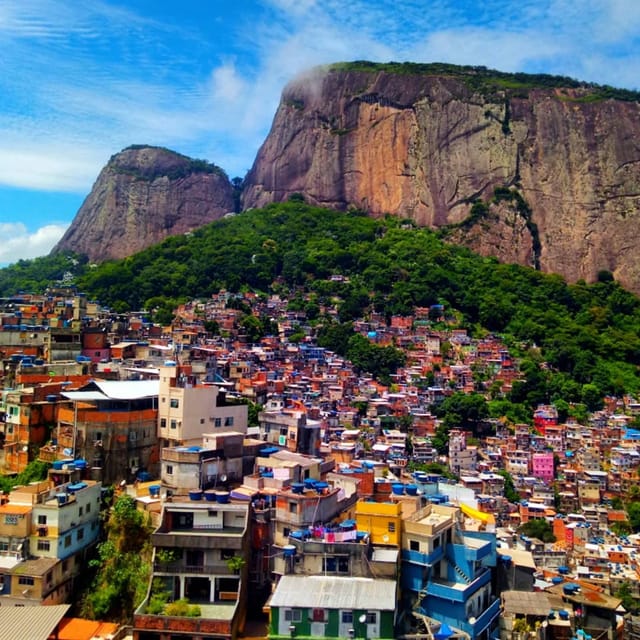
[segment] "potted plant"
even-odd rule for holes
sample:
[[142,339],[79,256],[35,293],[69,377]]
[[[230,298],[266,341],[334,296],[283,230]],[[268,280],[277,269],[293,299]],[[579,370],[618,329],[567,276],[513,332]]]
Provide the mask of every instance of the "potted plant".
[[238,574],[246,562],[244,558],[240,556],[236,556],[234,555],[226,560],[227,567],[234,573]]

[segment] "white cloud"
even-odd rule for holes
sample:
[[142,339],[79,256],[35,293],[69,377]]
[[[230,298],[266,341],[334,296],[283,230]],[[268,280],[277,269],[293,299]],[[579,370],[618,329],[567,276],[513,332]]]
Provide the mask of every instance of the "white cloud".
[[65,232],[68,225],[59,225],[53,224],[44,226],[31,233],[23,223],[0,223],[0,235],[4,239],[0,246],[0,264],[9,264],[14,263],[21,259],[30,259],[48,254]]
[[[261,20],[239,4],[231,22],[225,22],[213,3],[209,16],[217,32],[207,32],[208,24],[188,26],[125,9],[106,0],[72,4],[49,0],[2,0],[0,7],[0,88],[4,101],[0,116],[0,185],[87,192],[109,156],[132,143],[158,144],[218,163],[231,175],[244,175],[269,128],[284,84],[302,71],[319,64],[352,59],[434,61],[484,65],[508,71],[545,71],[603,83],[634,86],[636,79],[640,3],[617,0],[522,0],[518,2],[457,0],[355,0],[263,0],[257,5]],[[217,33],[231,29],[234,50],[217,48]]]
[[71,146],[54,142],[29,143],[16,141],[8,144],[0,144],[0,185],[32,189],[75,192],[83,190],[94,181],[105,159],[97,149],[91,148],[90,143],[85,147]]

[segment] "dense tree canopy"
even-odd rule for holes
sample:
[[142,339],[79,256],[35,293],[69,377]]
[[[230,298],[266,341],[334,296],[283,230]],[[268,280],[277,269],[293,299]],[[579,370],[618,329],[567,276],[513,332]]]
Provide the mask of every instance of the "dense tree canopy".
[[[311,296],[320,339],[327,346],[346,355],[353,350],[361,370],[377,369],[383,375],[401,361],[395,353],[376,351],[353,337],[350,322],[378,310],[388,318],[394,314],[410,314],[416,306],[442,305],[446,318],[456,317],[459,325],[474,331],[481,326],[503,335],[510,349],[521,357],[526,379],[515,384],[508,401],[529,406],[559,399],[597,409],[604,394],[636,393],[639,387],[640,343],[640,307],[638,298],[625,290],[606,273],[591,285],[581,282],[569,286],[560,277],[478,256],[461,247],[444,243],[429,229],[417,228],[396,217],[373,219],[357,211],[339,212],[317,208],[295,201],[246,212],[208,225],[187,236],[177,236],[128,258],[91,267],[81,261],[60,254],[0,270],[0,295],[11,295],[21,290],[37,291],[71,271],[80,290],[119,311],[153,306],[169,320],[169,306],[159,302],[163,299],[179,300],[209,296],[223,287],[233,292],[243,287],[265,292],[277,287]],[[318,315],[322,305],[337,305],[339,323],[327,325]],[[246,327],[255,338],[265,331],[264,323],[246,319]]]

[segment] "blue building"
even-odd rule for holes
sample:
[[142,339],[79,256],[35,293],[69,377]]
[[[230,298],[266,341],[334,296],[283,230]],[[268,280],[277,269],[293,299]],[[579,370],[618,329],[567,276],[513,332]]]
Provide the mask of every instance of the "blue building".
[[401,583],[406,607],[436,627],[440,623],[469,636],[470,640],[491,638],[497,625],[501,605],[494,588],[494,576],[497,559],[495,534],[491,532],[463,530],[462,513],[458,507],[429,504],[404,521],[401,556]]

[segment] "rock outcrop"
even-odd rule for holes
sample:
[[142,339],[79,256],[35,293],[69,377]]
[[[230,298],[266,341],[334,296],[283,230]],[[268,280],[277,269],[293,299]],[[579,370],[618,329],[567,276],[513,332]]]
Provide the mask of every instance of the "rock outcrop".
[[53,251],[69,250],[86,255],[93,261],[123,258],[162,241],[168,236],[186,233],[213,221],[234,210],[234,190],[224,171],[204,161],[194,160],[163,148],[144,146],[134,146],[114,155],[100,173],[90,193],[79,210],[73,222]]
[[[411,73],[411,66],[398,73],[373,65],[355,63],[315,71],[290,83],[285,89],[271,129],[245,181],[243,208],[259,207],[301,192],[309,203],[338,208],[360,207],[376,217],[388,213],[413,219],[417,224],[450,229],[450,237],[481,253],[559,273],[570,281],[594,279],[600,270],[608,270],[624,285],[640,294],[640,104],[634,99],[611,99],[605,89],[569,82],[535,89],[536,79],[524,75],[509,82],[500,77],[478,81],[478,70]],[[519,200],[494,198],[495,190],[509,187]],[[488,204],[483,216],[471,215],[472,204],[479,199]]]

